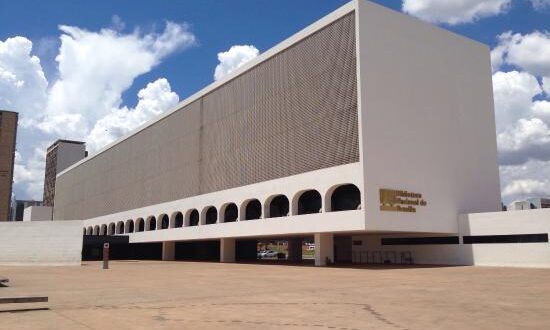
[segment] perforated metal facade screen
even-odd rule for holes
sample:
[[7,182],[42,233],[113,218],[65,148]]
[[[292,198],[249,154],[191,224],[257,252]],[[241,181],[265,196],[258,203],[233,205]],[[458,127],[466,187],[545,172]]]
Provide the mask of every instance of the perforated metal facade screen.
[[354,14],[352,13],[329,25],[265,61],[194,102],[170,115],[59,177],[56,185],[55,216],[61,219],[84,219],[216,191],[359,161],[357,104],[355,31]]

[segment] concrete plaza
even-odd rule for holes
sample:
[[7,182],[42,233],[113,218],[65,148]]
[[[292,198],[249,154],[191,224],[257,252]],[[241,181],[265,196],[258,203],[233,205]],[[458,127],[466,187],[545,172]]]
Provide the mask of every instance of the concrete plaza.
[[[352,268],[320,268],[300,266],[143,261],[114,261],[109,270],[102,270],[100,262],[85,262],[82,267],[1,267],[1,275],[10,278],[9,287],[0,288],[0,297],[38,295],[49,296],[49,303],[0,305],[0,329],[216,329],[429,329],[549,329],[550,322],[550,269],[527,269],[476,267]],[[42,307],[49,309],[9,312],[13,309],[36,309]]]

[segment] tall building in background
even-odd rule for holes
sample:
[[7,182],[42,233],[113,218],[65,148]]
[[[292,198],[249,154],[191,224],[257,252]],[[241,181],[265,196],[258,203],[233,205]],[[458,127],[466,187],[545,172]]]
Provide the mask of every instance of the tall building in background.
[[17,131],[18,113],[9,111],[0,110],[0,221],[7,221],[10,216],[10,210],[13,176],[14,161]]
[[542,209],[546,208],[550,208],[550,198],[543,198],[538,197],[534,198],[529,198],[525,200],[513,201],[507,208],[508,211],[519,210]]
[[43,198],[44,206],[53,206],[54,202],[56,179],[57,174],[82,159],[86,157],[87,153],[85,149],[85,143],[80,141],[60,140],[56,140],[47,150],[45,174]]
[[532,209],[539,209],[546,208],[550,208],[550,198],[530,198],[526,200],[530,203]]
[[12,214],[11,221],[23,221],[24,214],[24,210],[28,207],[33,206],[43,206],[43,202],[41,201],[27,200],[15,200],[12,207]]

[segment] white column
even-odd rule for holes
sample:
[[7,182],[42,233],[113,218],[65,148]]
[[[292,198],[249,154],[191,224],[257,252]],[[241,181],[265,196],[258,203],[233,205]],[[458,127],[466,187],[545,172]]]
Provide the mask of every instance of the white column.
[[220,239],[220,262],[235,262],[236,246],[236,244],[235,239],[231,238],[224,238]]
[[167,241],[162,243],[162,260],[165,261],[170,261],[175,260],[175,242],[173,241]]
[[330,263],[334,262],[334,241],[332,233],[314,233],[315,249],[315,266],[327,266],[327,258]]

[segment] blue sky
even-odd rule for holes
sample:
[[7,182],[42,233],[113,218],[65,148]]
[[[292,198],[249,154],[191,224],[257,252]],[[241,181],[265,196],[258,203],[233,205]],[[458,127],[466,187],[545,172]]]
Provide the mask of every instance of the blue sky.
[[[250,45],[229,54],[225,69],[230,70],[256,55],[254,47],[261,53],[347,2],[343,0],[209,1],[0,1],[0,107],[22,112],[15,177],[15,192],[18,198],[41,198],[44,150],[47,145],[57,138],[86,139],[91,149],[96,149],[214,81],[214,71],[221,63],[217,55],[236,45]],[[550,0],[380,0],[375,2],[398,11],[402,11],[489,45],[493,49],[494,83],[503,197],[504,201],[536,195],[550,195],[550,33]],[[75,90],[90,97],[81,109],[75,109]],[[107,140],[96,138],[103,130],[110,133]],[[166,47],[162,48],[155,42],[168,39]],[[120,42],[127,36],[135,36],[124,45]],[[54,60],[59,54],[63,55],[59,63]],[[124,123],[125,127],[115,127],[117,122]],[[86,71],[87,63],[92,63],[90,70]],[[498,37],[509,31],[509,36]],[[134,58],[132,50],[140,55]]]
[[[58,24],[72,25],[91,30],[97,30],[112,25],[112,16],[117,15],[124,21],[127,31],[131,31],[136,25],[148,30],[160,25],[166,20],[177,22],[187,22],[198,39],[198,44],[190,49],[172,55],[154,70],[137,78],[132,88],[125,93],[125,100],[130,104],[136,103],[135,95],[142,86],[158,77],[165,77],[169,80],[173,90],[181,97],[185,97],[212,82],[212,75],[217,62],[216,54],[236,44],[253,44],[262,52],[349,1],[328,1],[309,0],[305,1],[142,1],[56,1],[52,2],[36,1],[2,1],[0,7],[0,21],[2,25],[0,40],[17,35],[23,35],[36,42],[47,38],[58,43],[59,32]],[[46,56],[40,56],[42,60],[54,61],[58,45]],[[29,7],[37,9],[29,12]]]
[[[24,35],[35,43],[45,41],[53,43],[40,57],[46,68],[46,75],[55,75],[53,60],[57,54],[59,32],[58,25],[72,25],[94,31],[111,26],[113,16],[117,15],[125,23],[127,32],[137,26],[151,30],[166,20],[189,23],[198,40],[198,45],[184,52],[174,54],[151,72],[138,77],[132,87],[124,93],[124,100],[131,105],[136,103],[135,95],[142,86],[158,77],[166,77],[180,97],[185,97],[212,82],[212,73],[217,63],[216,54],[236,44],[253,44],[262,52],[332,11],[349,2],[344,0],[215,1],[211,0],[197,1],[52,1],[2,1],[0,3],[0,40],[17,35]],[[529,1],[516,1],[508,14],[485,18],[470,24],[449,25],[441,24],[445,28],[492,46],[496,44],[496,35],[509,30],[522,33],[529,33],[536,29],[550,29],[550,11],[534,11]],[[394,10],[401,11],[401,0],[373,1]]]

